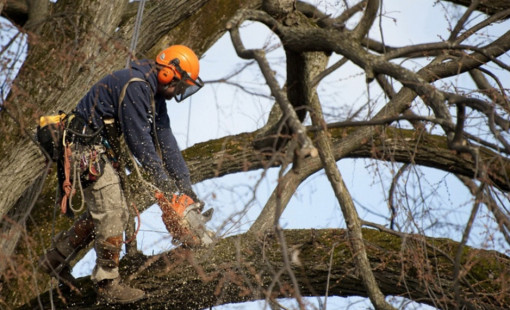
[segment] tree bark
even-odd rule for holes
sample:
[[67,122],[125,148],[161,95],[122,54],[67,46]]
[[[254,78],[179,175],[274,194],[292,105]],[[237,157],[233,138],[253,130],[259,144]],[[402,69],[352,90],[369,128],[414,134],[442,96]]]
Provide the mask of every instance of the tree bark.
[[[151,293],[146,300],[121,307],[125,309],[200,309],[222,304],[287,297],[292,295],[288,274],[279,272],[284,269],[281,250],[275,235],[257,236],[247,234],[220,240],[213,248],[190,251],[179,249],[153,257],[140,257],[122,261],[123,271],[131,273],[128,282]],[[443,309],[454,309],[457,305],[451,291],[453,281],[452,277],[455,252],[458,244],[448,239],[435,239],[412,235],[397,236],[370,229],[364,229],[363,234],[369,260],[378,284],[385,295],[401,296]],[[293,258],[291,267],[299,282],[302,296],[324,296],[329,275],[329,287],[328,296],[368,296],[352,259],[349,239],[345,230],[330,229],[326,230],[284,230],[288,250]],[[461,294],[466,303],[458,306],[470,306],[474,309],[502,309],[510,303],[510,294],[507,284],[510,279],[510,271],[507,267],[510,263],[510,258],[494,251],[477,250],[465,246],[462,260],[463,276],[460,282]],[[60,299],[54,298],[57,308],[78,309],[102,308],[95,304],[95,295],[89,278],[82,278],[83,296],[66,295],[66,305]],[[49,307],[49,295],[45,293],[39,299],[44,306]],[[38,305],[38,301],[34,300],[24,310]],[[438,301],[436,294],[444,297]]]

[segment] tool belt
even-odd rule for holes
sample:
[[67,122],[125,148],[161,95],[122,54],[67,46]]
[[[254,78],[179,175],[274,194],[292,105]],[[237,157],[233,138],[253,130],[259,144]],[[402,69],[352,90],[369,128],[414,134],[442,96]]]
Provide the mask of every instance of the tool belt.
[[88,126],[85,120],[76,114],[70,114],[66,128],[63,135],[63,141],[64,147],[70,147],[71,151],[72,161],[76,170],[74,173],[77,173],[83,186],[86,187],[97,180],[103,173],[105,162],[104,154],[106,153],[106,148],[103,144],[103,128],[94,130]]
[[60,111],[58,115],[41,116],[39,122],[36,133],[36,138],[42,151],[48,155],[51,160],[56,161],[62,156],[63,146],[67,144],[92,145],[101,144],[102,140],[101,134],[102,128],[95,131],[88,126],[85,120],[76,114],[73,113],[69,114]]
[[82,200],[82,206],[78,209],[73,209],[72,204],[72,198],[76,192],[76,188],[79,188],[83,198],[83,194],[82,190],[96,181],[103,173],[106,160],[106,155],[107,147],[103,144],[104,139],[103,126],[97,130],[93,130],[84,119],[75,113],[67,114],[60,112],[58,115],[46,116],[41,117],[37,130],[36,137],[42,150],[48,155],[50,159],[57,162],[57,172],[59,184],[61,204],[61,212],[71,217],[74,213],[82,210],[83,206],[83,199]]

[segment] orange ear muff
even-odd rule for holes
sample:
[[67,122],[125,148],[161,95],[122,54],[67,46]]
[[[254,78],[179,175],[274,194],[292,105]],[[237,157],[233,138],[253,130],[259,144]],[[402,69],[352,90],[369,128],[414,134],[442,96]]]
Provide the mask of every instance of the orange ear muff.
[[164,85],[168,84],[169,83],[173,80],[175,76],[175,72],[173,68],[170,66],[168,67],[164,67],[159,70],[158,77],[158,82]]

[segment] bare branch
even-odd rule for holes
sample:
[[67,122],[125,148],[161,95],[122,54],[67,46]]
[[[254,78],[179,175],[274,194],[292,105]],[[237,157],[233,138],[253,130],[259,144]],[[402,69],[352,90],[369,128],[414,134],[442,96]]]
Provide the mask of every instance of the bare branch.
[[[371,301],[377,309],[395,309],[386,302],[386,301],[378,286],[369,263],[365,247],[363,243],[363,239],[360,220],[352,199],[339,171],[331,149],[330,141],[324,131],[317,132],[318,144],[318,148],[321,161],[336,197],[338,199],[348,230],[351,235],[350,239],[352,246],[354,259],[363,280],[363,283],[367,290]],[[318,101],[317,96],[316,99],[311,101],[310,105],[312,109],[311,118],[312,116],[312,123],[316,126],[320,126],[325,123],[321,107]]]
[[232,41],[239,57],[246,59],[255,59],[258,63],[261,70],[272,93],[279,105],[292,131],[297,137],[298,142],[300,146],[300,150],[301,156],[306,156],[310,155],[313,157],[317,156],[317,152],[311,141],[306,135],[306,130],[299,120],[295,111],[282,90],[281,90],[267,61],[263,50],[247,50],[241,40],[238,28],[243,21],[255,15],[269,24],[274,24],[278,22],[263,12],[247,11],[239,11],[237,15],[227,24],[227,28],[230,32]]
[[[507,243],[510,244],[510,216],[509,212],[504,210],[501,206],[505,206],[502,204],[498,204],[491,193],[491,192],[486,189],[481,193],[483,194],[479,199],[486,205],[489,210],[494,216],[499,227],[500,231],[503,235]],[[460,175],[456,175],[460,180],[469,190],[475,197],[478,192],[479,186],[472,180]]]
[[[505,110],[508,113],[510,113],[510,103],[508,100],[508,96],[506,95],[504,87],[499,78],[489,71],[482,68],[480,68],[473,70],[469,71],[470,75],[482,93],[495,103]],[[487,79],[482,73],[489,75],[497,84],[499,88],[499,92],[489,83]]]
[[494,14],[493,14],[486,19],[480,22],[474,26],[469,29],[468,29],[462,34],[458,36],[454,41],[458,43],[463,41],[475,33],[479,30],[497,21],[507,19],[510,15],[510,8],[506,8]]
[[459,281],[460,279],[461,259],[463,255],[464,249],[468,240],[471,230],[480,206],[480,199],[485,188],[486,184],[482,183],[477,190],[475,197],[475,201],[473,205],[471,213],[467,223],[461,240],[457,248],[457,251],[455,256],[454,273],[454,282],[453,286],[456,300],[459,305],[468,303],[468,301],[461,297]]
[[360,39],[366,36],[377,16],[379,10],[380,2],[379,0],[368,0],[366,8],[364,14],[359,23],[358,23],[353,31],[353,38]]
[[354,15],[362,10],[363,10],[363,8],[367,6],[367,4],[368,0],[362,0],[350,8],[348,7],[341,15],[334,19],[334,23],[337,25],[343,25],[349,19]]
[[478,6],[480,2],[479,0],[473,0],[467,9],[462,16],[458,21],[454,29],[451,31],[450,36],[448,41],[451,41],[455,39],[464,26],[465,23],[472,14],[474,11]]

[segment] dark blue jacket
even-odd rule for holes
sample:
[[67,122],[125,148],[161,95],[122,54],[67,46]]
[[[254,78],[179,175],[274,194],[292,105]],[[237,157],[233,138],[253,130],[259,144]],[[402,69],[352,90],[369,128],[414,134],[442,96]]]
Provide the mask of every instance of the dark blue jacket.
[[[162,96],[156,94],[157,86],[157,72],[154,61],[149,60],[142,60],[131,63],[131,68],[117,71],[105,77],[93,86],[77,105],[75,112],[88,122],[95,131],[104,124],[102,119],[114,118],[126,138],[127,145],[140,164],[151,173],[155,179],[156,185],[163,190],[167,190],[173,179],[180,191],[189,195],[196,199],[191,187],[190,174],[170,127],[170,121],[165,100]],[[119,98],[123,87],[133,77],[141,78],[148,82],[131,82],[127,88],[119,116]],[[162,152],[162,160],[157,154],[157,150],[153,137],[154,120],[156,127],[156,136]],[[155,115],[153,112],[151,106],[151,95],[155,100]]]

